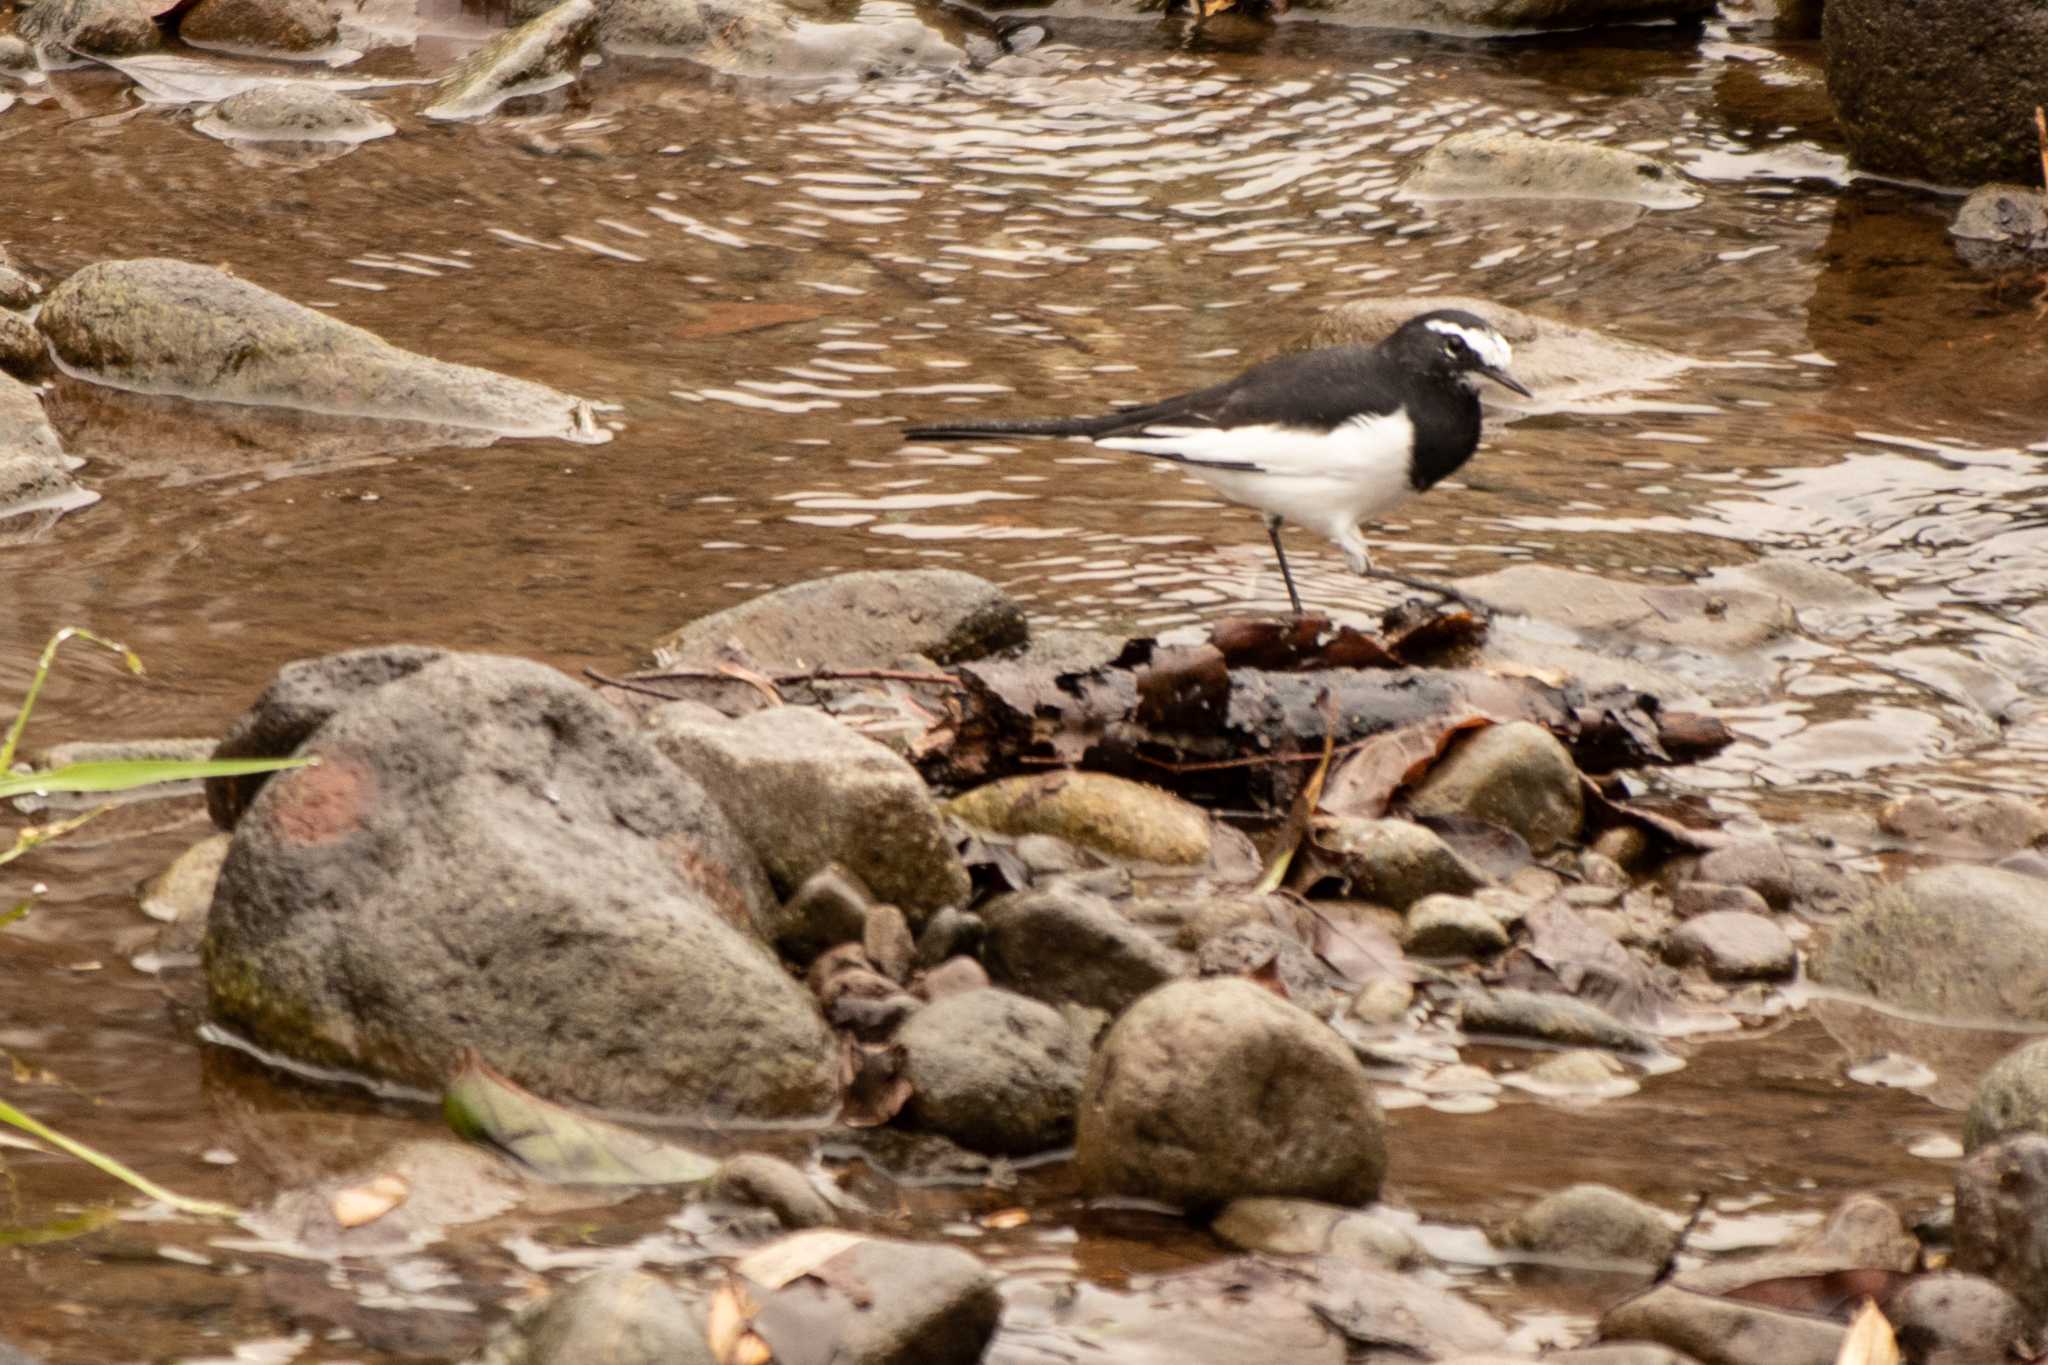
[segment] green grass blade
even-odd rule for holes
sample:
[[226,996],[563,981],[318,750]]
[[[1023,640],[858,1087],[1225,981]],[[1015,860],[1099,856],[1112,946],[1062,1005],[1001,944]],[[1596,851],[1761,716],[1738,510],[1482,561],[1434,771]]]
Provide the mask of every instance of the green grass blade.
[[0,776],[0,799],[23,795],[57,793],[107,793],[122,792],[161,783],[211,778],[242,776],[310,765],[318,761],[314,757],[275,759],[213,760],[146,759],[81,762],[41,772]]
[[189,1215],[232,1219],[241,1217],[241,1210],[228,1205],[181,1196],[158,1185],[114,1159],[55,1131],[5,1102],[0,1100],[0,1122],[5,1122],[89,1164],[144,1194]]
[[123,645],[77,627],[65,627],[50,638],[40,656],[37,668],[19,711],[0,747],[0,771],[5,771],[13,763],[20,739],[36,701],[52,668],[58,649],[71,638],[80,638],[119,654],[130,671],[139,675],[144,671],[140,658]]
[[93,809],[51,824],[26,827],[18,831],[14,845],[0,852],[0,866],[11,862],[41,845],[73,831],[112,808],[111,804],[104,804]]

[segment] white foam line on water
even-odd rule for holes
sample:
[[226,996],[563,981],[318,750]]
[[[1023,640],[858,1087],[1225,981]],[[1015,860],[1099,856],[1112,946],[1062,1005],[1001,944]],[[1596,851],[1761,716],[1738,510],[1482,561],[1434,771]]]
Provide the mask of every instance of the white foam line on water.
[[632,263],[644,263],[648,258],[585,238],[565,234],[561,240],[598,255]]
[[514,244],[536,247],[553,251],[564,250],[561,246],[506,229],[492,227],[484,229],[486,232]]
[[384,292],[388,291],[388,286],[380,283],[356,280],[344,277],[328,277],[326,282],[339,286],[374,292]]

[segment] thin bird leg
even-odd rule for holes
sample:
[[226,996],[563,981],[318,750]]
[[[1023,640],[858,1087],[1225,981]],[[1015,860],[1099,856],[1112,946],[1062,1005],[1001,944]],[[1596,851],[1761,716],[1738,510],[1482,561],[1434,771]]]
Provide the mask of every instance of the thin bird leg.
[[1281,517],[1267,516],[1264,520],[1271,544],[1275,552],[1294,614],[1299,617],[1305,614],[1303,605],[1295,587],[1281,541],[1280,529],[1282,524]]
[[1455,588],[1435,581],[1411,577],[1373,567],[1366,570],[1366,576],[1435,595],[1447,601],[1455,601],[1477,615],[1491,614],[1486,606]]

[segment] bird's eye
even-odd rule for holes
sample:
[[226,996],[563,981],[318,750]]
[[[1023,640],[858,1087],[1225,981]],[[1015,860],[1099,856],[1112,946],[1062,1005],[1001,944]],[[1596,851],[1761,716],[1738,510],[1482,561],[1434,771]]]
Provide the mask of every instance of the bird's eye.
[[1446,340],[1443,347],[1444,354],[1448,357],[1456,359],[1464,348],[1463,343],[1454,337]]

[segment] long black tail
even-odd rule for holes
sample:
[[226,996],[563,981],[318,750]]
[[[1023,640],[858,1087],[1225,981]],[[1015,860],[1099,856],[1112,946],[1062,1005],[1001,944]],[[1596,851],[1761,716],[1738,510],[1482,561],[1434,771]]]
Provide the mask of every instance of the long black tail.
[[951,440],[1014,436],[1091,437],[1103,435],[1129,425],[1132,418],[1127,412],[1087,418],[1001,420],[982,423],[926,426],[905,428],[903,434],[907,440]]

